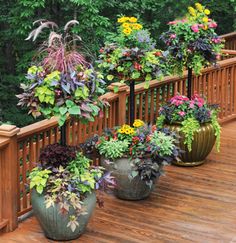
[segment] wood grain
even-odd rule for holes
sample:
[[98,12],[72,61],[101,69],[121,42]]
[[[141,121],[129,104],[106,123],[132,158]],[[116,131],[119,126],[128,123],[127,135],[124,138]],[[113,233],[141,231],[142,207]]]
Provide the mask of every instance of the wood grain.
[[[166,167],[166,176],[161,177],[157,185],[155,190],[147,200],[134,202],[118,200],[111,195],[105,195],[105,207],[101,209],[97,208],[87,228],[86,233],[77,240],[70,242],[95,243],[157,243],[161,242],[186,243],[190,242],[207,243],[231,243],[236,242],[236,142],[236,120],[224,125],[222,133],[222,139],[221,152],[217,153],[214,149],[203,166],[192,168],[187,168],[172,166]],[[31,217],[19,224],[19,228],[15,232],[0,235],[0,243],[16,243],[35,242],[42,243],[51,241],[45,238],[39,225],[35,217]]]

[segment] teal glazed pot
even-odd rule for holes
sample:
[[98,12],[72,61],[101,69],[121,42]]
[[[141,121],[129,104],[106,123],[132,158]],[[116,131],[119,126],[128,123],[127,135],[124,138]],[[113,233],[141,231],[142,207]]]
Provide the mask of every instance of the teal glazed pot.
[[[116,159],[113,163],[109,164],[105,163],[106,158],[101,158],[101,165],[114,176],[116,180],[117,186],[114,191],[114,193],[119,199],[128,200],[140,200],[144,199],[148,197],[152,191],[154,187],[154,182],[151,187],[146,184],[139,176],[137,176],[132,179],[129,178],[129,174],[131,173],[132,169],[132,162],[130,159],[126,158],[122,158]],[[146,158],[144,159],[148,159],[150,158]]]
[[71,228],[66,226],[68,225],[70,215],[75,215],[75,210],[71,208],[68,214],[62,215],[59,211],[59,207],[56,203],[54,207],[46,208],[44,195],[41,195],[36,192],[36,190],[32,190],[31,199],[34,214],[38,220],[43,230],[46,237],[53,240],[62,241],[72,240],[78,238],[85,230],[89,220],[94,210],[96,203],[96,194],[92,193],[87,195],[83,202],[86,209],[87,215],[80,215],[78,219],[79,227],[78,225],[73,233]]
[[192,144],[192,150],[188,151],[187,145],[184,144],[184,135],[180,130],[182,126],[181,124],[164,125],[168,128],[177,134],[179,138],[179,142],[178,146],[179,146],[181,150],[186,151],[182,153],[181,153],[179,157],[180,157],[180,161],[176,161],[172,163],[179,166],[196,166],[200,165],[204,163],[207,156],[208,156],[212,149],[215,143],[216,138],[215,133],[215,131],[211,123],[206,123],[201,125],[200,129],[194,134],[194,136]]

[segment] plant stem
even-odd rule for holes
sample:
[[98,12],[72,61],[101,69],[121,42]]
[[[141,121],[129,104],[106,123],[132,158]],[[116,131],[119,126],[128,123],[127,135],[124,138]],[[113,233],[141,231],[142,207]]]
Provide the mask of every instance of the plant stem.
[[188,68],[188,72],[187,87],[187,97],[190,99],[192,95],[192,68]]
[[133,126],[134,120],[134,115],[135,109],[134,111],[135,99],[135,82],[136,81],[132,80],[130,82],[130,115],[129,113],[130,117],[130,126]]
[[60,143],[62,146],[66,146],[66,124],[65,122],[63,126],[62,125],[60,129],[61,131],[61,136]]

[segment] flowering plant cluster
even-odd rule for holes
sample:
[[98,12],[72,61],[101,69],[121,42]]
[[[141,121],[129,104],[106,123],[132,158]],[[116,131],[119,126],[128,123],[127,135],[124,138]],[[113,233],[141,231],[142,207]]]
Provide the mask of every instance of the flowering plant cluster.
[[161,35],[161,39],[163,40],[167,47],[168,56],[166,66],[171,74],[177,73],[182,74],[183,70],[187,67],[193,69],[196,74],[199,74],[202,68],[214,63],[220,58],[221,50],[223,46],[223,40],[216,34],[215,29],[217,27],[217,23],[209,17],[210,13],[210,10],[206,8],[199,3],[195,3],[195,8],[191,7],[188,8],[188,14],[182,19],[169,22],[169,30]]
[[[57,206],[55,204],[59,205],[60,212],[65,215],[72,211],[75,214],[71,215],[67,225],[73,232],[79,226],[78,219],[81,215],[86,214],[86,209],[83,204],[83,201],[87,195],[91,193],[95,190],[107,190],[112,189],[115,185],[114,179],[109,172],[105,173],[103,167],[90,166],[90,160],[85,157],[73,147],[69,146],[65,147],[58,144],[53,144],[44,148],[40,157],[40,164],[32,170],[29,176],[30,180],[30,189],[34,188],[39,194],[44,194],[46,208]],[[56,161],[53,163],[49,162],[52,157]],[[102,206],[102,201],[98,197],[98,201]]]
[[167,124],[179,123],[183,125],[181,129],[184,134],[185,132],[185,141],[188,146],[189,151],[191,151],[191,145],[193,137],[194,132],[195,132],[199,129],[201,124],[208,122],[212,124],[215,130],[217,149],[219,149],[220,135],[220,127],[218,121],[217,122],[218,105],[211,105],[207,104],[205,100],[199,95],[195,93],[191,99],[185,96],[178,94],[170,99],[167,103],[162,106],[159,111],[159,116],[157,120],[157,126],[162,127]]
[[[132,177],[139,176],[148,183],[158,176],[159,176],[162,171],[162,168],[165,163],[169,163],[173,160],[177,159],[179,153],[178,149],[175,144],[175,135],[167,129],[157,130],[155,126],[151,127],[146,124],[141,120],[135,120],[132,127],[126,124],[107,131],[105,133],[99,140],[97,144],[97,147],[101,155],[103,155],[107,160],[111,160],[114,163],[117,158],[127,157],[131,159],[133,164],[133,170],[131,174]],[[146,160],[147,158],[151,158],[151,160]]]
[[70,31],[72,26],[78,24],[78,21],[72,20],[65,25],[63,33],[56,33],[54,30],[58,28],[56,23],[44,20],[38,20],[34,24],[40,23],[38,27],[30,33],[27,39],[31,39],[35,40],[44,28],[52,28],[47,40],[41,44],[36,57],[36,65],[29,67],[25,83],[21,85],[24,92],[16,97],[20,98],[18,105],[29,107],[29,113],[36,117],[42,114],[48,118],[54,116],[58,116],[59,126],[63,125],[68,115],[87,121],[93,121],[95,116],[97,116],[104,102],[97,100],[99,96],[104,93],[103,87],[103,77],[100,72],[95,71],[92,65],[86,61],[85,57],[80,53],[76,44],[81,38]]
[[100,73],[95,71],[92,66],[86,67],[79,65],[75,70],[64,73],[57,70],[48,72],[47,70],[40,66],[33,66],[28,69],[27,77],[28,83],[20,85],[24,91],[22,94],[18,95],[19,101],[18,105],[29,107],[29,112],[35,117],[42,115],[49,118],[55,116],[59,117],[59,126],[63,125],[68,115],[76,117],[84,120],[93,121],[95,116],[97,116],[103,103],[97,99],[105,91],[101,88],[103,83],[102,76]]
[[100,67],[108,81],[119,81],[123,82],[127,81],[131,79],[135,79],[143,78],[146,82],[146,87],[148,87],[149,81],[158,77],[162,75],[161,67],[164,67],[164,58],[161,51],[155,48],[155,44],[151,37],[149,32],[145,30],[135,17],[130,17],[122,16],[118,20],[119,27],[116,35],[111,35],[111,40],[106,43],[105,46],[100,49],[100,54],[98,62]]

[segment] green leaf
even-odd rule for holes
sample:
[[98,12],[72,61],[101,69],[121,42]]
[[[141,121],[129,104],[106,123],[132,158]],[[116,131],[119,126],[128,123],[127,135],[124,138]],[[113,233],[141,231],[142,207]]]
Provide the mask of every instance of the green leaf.
[[66,106],[69,108],[73,106],[74,106],[74,102],[70,100],[66,100]]
[[81,110],[80,110],[79,106],[74,106],[72,107],[68,110],[69,114],[74,115],[80,115],[81,114]]
[[60,116],[58,122],[58,123],[60,127],[63,126],[66,120],[66,116]]
[[38,185],[36,188],[36,191],[40,194],[42,194],[43,190],[43,186],[42,185]]
[[141,72],[133,72],[131,76],[134,80],[135,79],[139,78],[141,74],[139,73]]
[[152,80],[152,76],[149,74],[147,74],[145,78],[145,81],[149,81]]
[[114,89],[114,93],[117,93],[119,91],[119,87],[118,86],[114,86],[113,91]]
[[144,84],[144,88],[147,89],[148,89],[150,85],[149,82],[145,82]]
[[107,75],[107,79],[110,81],[112,81],[114,78],[114,76],[112,75]]
[[60,106],[59,111],[61,115],[65,115],[66,114],[68,109],[65,107],[61,107]]

